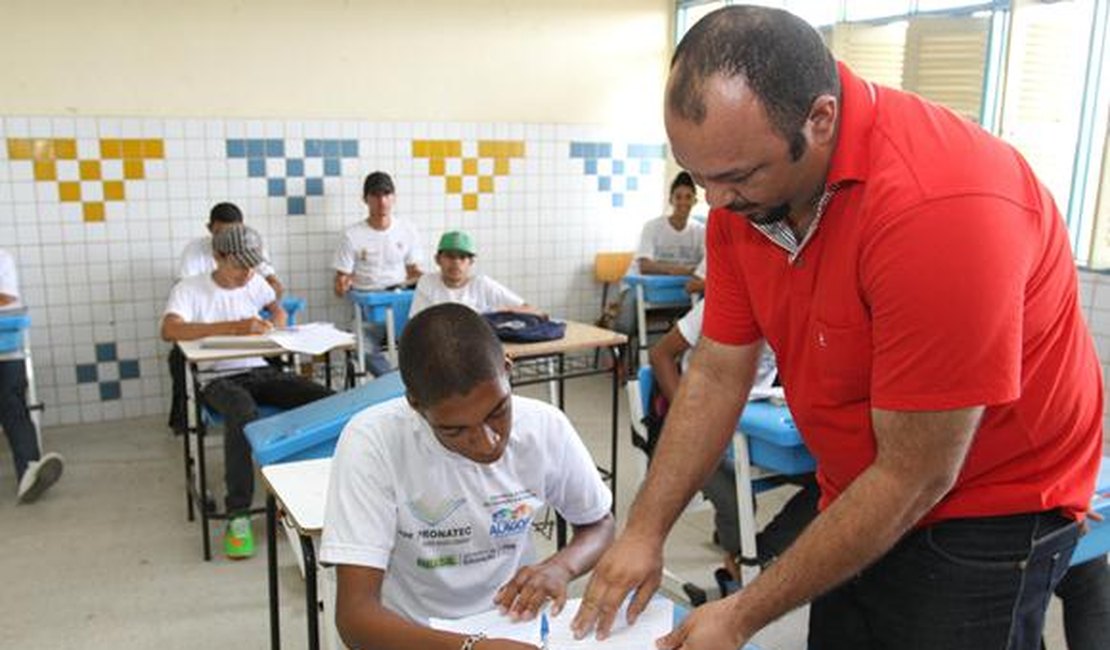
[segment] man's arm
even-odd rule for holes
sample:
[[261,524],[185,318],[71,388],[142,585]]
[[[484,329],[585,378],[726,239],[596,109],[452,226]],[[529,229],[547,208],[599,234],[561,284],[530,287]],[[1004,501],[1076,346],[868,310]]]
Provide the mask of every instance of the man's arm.
[[684,507],[714,469],[731,437],[752,384],[762,348],[761,342],[737,346],[724,344],[702,337],[670,410],[646,479],[633,502],[625,530],[596,566],[573,626],[577,636],[584,636],[597,624],[601,639],[608,635],[620,604],[631,589],[636,591],[628,612],[632,622],[643,611],[661,581],[663,540]]
[[0,293],[0,307],[9,305],[19,301],[17,297],[2,293]]
[[214,323],[194,323],[186,322],[179,314],[171,313],[163,317],[161,328],[162,339],[169,342],[194,340],[209,336],[262,334],[272,329],[274,325],[257,317],[235,321],[229,321]]
[[281,304],[280,297],[264,307],[270,314],[269,321],[274,328],[281,329],[287,327],[288,315]]
[[405,285],[415,285],[422,275],[423,273],[417,264],[413,263],[410,263],[405,265],[406,271],[406,276]]
[[350,290],[353,284],[353,273],[346,273],[337,269],[334,280],[334,291],[337,296],[342,297]]
[[[381,602],[381,587],[384,577],[384,570],[367,567],[339,565],[337,569],[337,583],[336,623],[341,637],[348,647],[372,650],[408,650],[412,648],[425,648],[429,650],[459,650],[467,637],[460,634],[435,630],[408,620],[384,607]],[[475,645],[475,650],[535,650],[533,646],[512,641],[485,639]]]
[[[792,609],[827,591],[860,572],[886,552],[948,493],[957,479],[983,411],[982,406],[955,410],[928,412],[899,412],[873,409],[872,420],[877,446],[875,461],[861,473],[830,507],[817,517],[783,556],[750,585],[732,597],[728,616],[698,616],[669,636],[659,647],[673,648],[685,643],[700,647],[696,640],[725,639],[742,643],[760,629]],[[720,637],[722,624],[728,632]]]
[[639,258],[638,262],[641,275],[691,275],[696,267],[696,265],[688,265],[657,261],[650,258]]
[[280,300],[282,298],[284,291],[283,285],[276,274],[272,274],[264,277],[266,281],[275,292],[276,299]]
[[573,535],[569,544],[540,563],[521,568],[514,577],[497,592],[494,602],[501,610],[517,620],[532,619],[542,608],[549,597],[553,600],[551,615],[559,615],[566,602],[566,587],[569,582],[589,571],[612,542],[615,531],[614,517],[608,512],[602,519],[591,524],[573,526]]
[[[678,363],[679,356],[691,348],[677,326],[670,329],[649,351],[649,358],[656,382],[665,398],[669,401],[673,401],[678,389],[680,378]],[[640,389],[645,390],[646,386]]]

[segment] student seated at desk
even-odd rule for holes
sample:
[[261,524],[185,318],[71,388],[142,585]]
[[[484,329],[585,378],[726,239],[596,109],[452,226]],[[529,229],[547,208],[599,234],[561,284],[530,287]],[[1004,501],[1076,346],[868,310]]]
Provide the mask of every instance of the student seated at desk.
[[[342,432],[331,471],[320,560],[337,568],[337,627],[348,646],[358,648],[452,650],[530,649],[534,647],[504,640],[478,639],[426,628],[429,617],[460,618],[498,607],[514,618],[532,618],[550,602],[555,615],[565,603],[568,581],[591,569],[614,535],[610,495],[581,440],[564,413],[547,404],[511,394],[508,362],[500,342],[481,316],[460,304],[441,304],[425,310],[410,321],[400,345],[400,368],[407,396],[369,408],[355,417]],[[547,503],[571,524],[575,534],[566,547],[536,564],[532,540],[532,519]]]
[[[212,239],[217,266],[213,273],[185,278],[175,285],[164,312],[161,327],[162,339],[173,342],[193,340],[216,335],[245,335],[260,334],[285,325],[285,314],[274,290],[254,271],[264,260],[261,238],[256,231],[240,224],[233,224],[217,232]],[[258,416],[258,405],[293,408],[330,395],[332,391],[305,378],[283,372],[271,366],[261,357],[218,361],[200,369],[205,372],[199,400],[225,418],[224,450],[226,494],[225,507],[230,517],[224,540],[225,553],[231,559],[249,558],[255,552],[248,510],[253,499],[254,475],[249,445],[242,428]],[[264,307],[271,313],[271,321],[262,320],[258,314]]]
[[386,172],[376,171],[366,176],[363,186],[363,200],[368,208],[368,216],[345,230],[334,256],[333,265],[335,272],[334,288],[336,295],[342,297],[352,288],[370,291],[385,290],[414,284],[422,274],[418,263],[423,256],[416,229],[411,225],[394,217],[392,212],[395,201],[395,191],[392,179]]
[[[651,411],[652,425],[660,432],[667,407],[678,391],[681,371],[685,371],[701,333],[705,300],[697,302],[689,312],[650,349],[649,357],[660,399],[652,400]],[[757,536],[758,563],[765,566],[781,555],[817,513],[819,490],[814,475],[810,473],[789,479],[802,487]],[[739,580],[740,539],[734,466],[732,460],[722,458],[714,474],[703,488],[703,494],[714,506],[716,531],[715,540],[725,551],[725,568],[733,582]],[[776,379],[777,369],[774,353],[765,348],[753,384],[753,393],[770,388]]]
[[[242,212],[235,204],[228,202],[221,202],[211,208],[207,226],[210,236],[195,239],[188,244],[182,254],[177,276],[177,280],[198,275],[209,275],[217,268],[212,245],[212,236],[232,224],[242,224],[244,220]],[[185,382],[185,360],[176,346],[170,350],[169,363],[172,385],[172,396],[169,426],[177,433],[183,433],[188,425],[186,409],[187,405]],[[274,269],[268,261],[264,261],[254,270],[273,288],[277,298],[281,298],[284,288]],[[270,258],[263,249],[263,258]]]
[[448,231],[440,237],[435,260],[440,272],[423,275],[417,284],[409,314],[410,318],[432,305],[451,302],[465,305],[479,313],[495,311],[536,311],[526,305],[521,297],[495,280],[485,275],[471,273],[476,255],[476,248],[470,235],[462,231]]
[[[17,484],[17,500],[20,504],[33,502],[57,481],[63,472],[64,461],[61,455],[53,452],[41,454],[37,433],[29,412],[26,397],[28,386],[24,359],[11,360],[0,360],[0,422],[9,443],[15,465]],[[10,254],[0,248],[0,309],[13,309],[20,306],[20,293],[17,273],[14,260]]]
[[[643,275],[691,275],[705,257],[705,225],[690,218],[691,210],[697,201],[696,187],[689,173],[683,171],[678,174],[672,182],[669,201],[673,209],[671,215],[658,217],[645,223],[642,230],[639,244],[631,270]],[[633,332],[635,320],[635,295],[633,291],[625,290],[622,294],[615,330],[628,334]]]

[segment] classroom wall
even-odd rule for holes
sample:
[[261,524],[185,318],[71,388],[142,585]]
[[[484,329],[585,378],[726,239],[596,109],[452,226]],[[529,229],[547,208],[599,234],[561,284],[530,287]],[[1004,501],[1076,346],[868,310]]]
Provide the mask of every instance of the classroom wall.
[[330,259],[340,230],[366,214],[359,196],[364,173],[378,168],[393,172],[398,189],[397,214],[418,226],[429,252],[443,229],[464,228],[477,236],[480,269],[559,317],[595,319],[601,290],[592,279],[592,257],[597,250],[632,249],[643,221],[664,211],[666,149],[660,115],[672,17],[670,2],[633,0],[600,3],[568,1],[354,2],[23,2],[5,4],[5,37],[0,44],[0,245],[15,254],[34,321],[32,340],[46,424],[70,423],[165,413],[169,386],[157,324],[183,246],[203,234],[208,208],[217,201],[234,200],[263,235],[279,274],[291,292],[309,300],[307,319],[346,322],[350,308],[330,294]]
[[[1102,364],[1104,383],[1110,369],[1110,273],[1079,270],[1079,284],[1080,300]],[[1110,431],[1110,408],[1104,414],[1104,431]],[[1110,438],[1105,442],[1110,450]]]

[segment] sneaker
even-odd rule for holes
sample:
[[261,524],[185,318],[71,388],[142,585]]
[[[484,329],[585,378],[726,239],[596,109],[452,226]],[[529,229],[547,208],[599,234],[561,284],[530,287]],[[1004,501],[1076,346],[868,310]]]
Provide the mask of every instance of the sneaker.
[[250,516],[239,516],[231,519],[228,524],[224,538],[224,545],[225,555],[230,559],[236,560],[250,558],[254,553],[254,542]]
[[60,478],[64,468],[64,461],[61,455],[51,452],[42,456],[39,460],[30,462],[19,482],[17,496],[18,503],[31,503],[37,499]]

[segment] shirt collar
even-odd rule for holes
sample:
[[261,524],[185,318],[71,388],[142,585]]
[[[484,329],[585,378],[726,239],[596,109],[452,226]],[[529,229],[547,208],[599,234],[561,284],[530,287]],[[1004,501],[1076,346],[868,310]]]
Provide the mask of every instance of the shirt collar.
[[876,112],[877,89],[874,84],[857,76],[843,62],[837,62],[841,86],[840,118],[836,147],[833,154],[826,180],[826,186],[839,186],[851,181],[865,181],[869,174],[869,155],[871,132],[874,124]]

